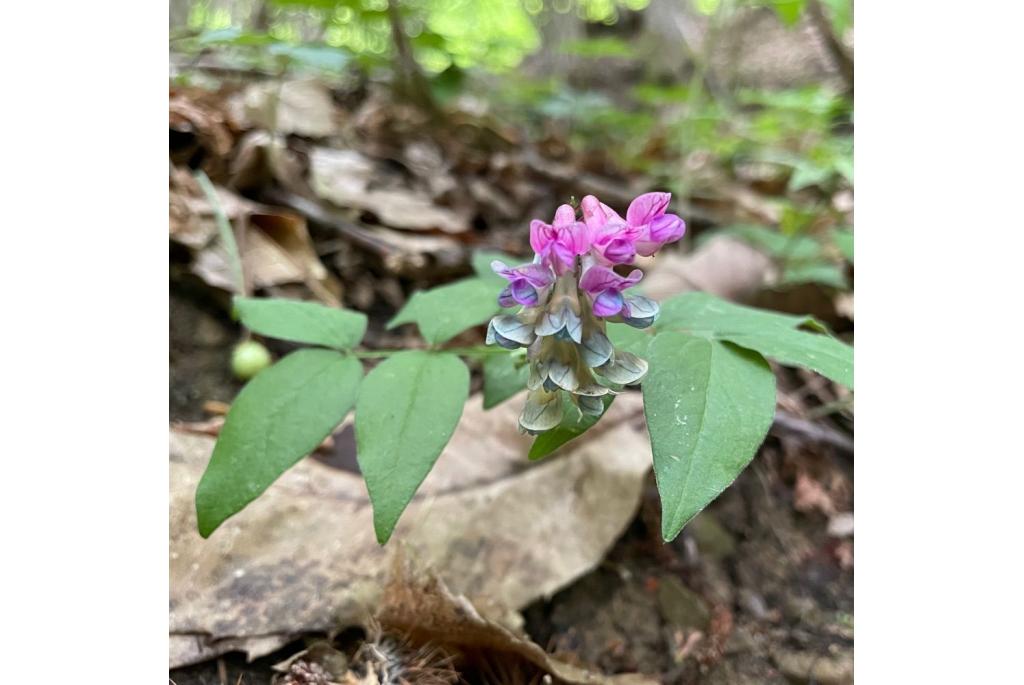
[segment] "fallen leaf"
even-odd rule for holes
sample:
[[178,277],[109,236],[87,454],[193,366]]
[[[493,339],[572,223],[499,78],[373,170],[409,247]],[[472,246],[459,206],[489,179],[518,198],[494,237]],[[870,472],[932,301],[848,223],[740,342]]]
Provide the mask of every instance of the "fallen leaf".
[[445,583],[436,576],[430,574],[415,579],[399,560],[395,565],[396,573],[386,587],[382,604],[376,617],[383,627],[407,636],[415,642],[440,646],[450,651],[483,653],[483,658],[507,658],[511,655],[521,658],[567,685],[656,685],[657,681],[639,674],[604,676],[556,659],[528,638],[495,621],[484,617],[467,597],[451,592]]
[[[220,206],[235,230],[249,288],[261,288],[301,282],[323,303],[335,306],[339,305],[340,286],[322,263],[316,253],[304,219],[301,215],[250,201],[219,186],[215,186]],[[170,238],[193,249],[195,255],[191,270],[209,285],[232,292],[237,291],[226,249],[217,237],[215,210],[185,171],[172,168]]]
[[385,225],[394,228],[416,230],[439,230],[450,233],[462,232],[470,228],[467,217],[452,210],[437,205],[427,192],[399,184],[382,171],[379,165],[371,159],[353,150],[337,150],[315,147],[310,156],[310,185],[317,195],[339,207],[359,209],[371,212]]
[[230,103],[235,118],[244,128],[260,128],[283,134],[293,134],[313,138],[324,138],[336,134],[339,129],[333,100],[329,89],[321,82],[313,79],[270,82],[252,84],[237,98]]
[[661,300],[678,293],[698,290],[707,292],[723,298],[742,301],[760,290],[773,275],[774,268],[770,258],[746,243],[724,236],[711,238],[697,250],[687,255],[669,252],[658,256],[646,273],[641,285],[645,294],[657,300]]
[[[170,667],[197,662],[237,648],[254,658],[278,648],[297,635],[362,623],[380,600],[394,553],[400,546],[409,562],[435,573],[456,592],[516,610],[559,589],[595,567],[634,516],[652,457],[642,424],[640,394],[621,394],[603,421],[556,457],[532,465],[526,458],[531,439],[515,430],[521,397],[484,413],[480,396],[472,398],[452,439],[398,524],[391,542],[383,548],[376,543],[365,485],[360,475],[307,458],[291,469],[253,503],[204,541],[196,530],[194,491],[212,450],[213,438],[172,431],[170,435],[171,484],[170,545],[171,562]],[[351,433],[335,434],[335,441],[352,443]]]

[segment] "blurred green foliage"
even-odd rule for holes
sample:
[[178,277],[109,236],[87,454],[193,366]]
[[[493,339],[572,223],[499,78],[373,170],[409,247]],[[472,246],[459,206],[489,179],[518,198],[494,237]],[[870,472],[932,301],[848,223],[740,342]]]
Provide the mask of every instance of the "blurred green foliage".
[[[771,194],[780,216],[777,225],[758,231],[733,227],[727,230],[784,261],[784,280],[817,282],[843,288],[842,254],[852,261],[852,232],[832,239],[821,232],[843,220],[829,205],[830,196],[853,185],[853,106],[851,96],[820,85],[780,90],[739,89],[723,93],[711,88],[697,54],[692,77],[669,79],[647,67],[655,47],[634,33],[608,30],[629,13],[644,10],[651,0],[403,0],[395,5],[414,57],[429,79],[434,97],[444,105],[465,94],[484,101],[497,117],[523,128],[537,140],[553,134],[577,151],[601,153],[623,171],[648,174],[652,183],[687,197],[715,191],[681,171],[689,159],[709,158],[726,174],[741,177],[744,170],[756,167],[781,182]],[[395,54],[388,0],[237,0],[228,11],[210,0],[197,0],[191,5],[187,35],[172,36],[172,48],[185,52],[219,51],[244,64],[269,70],[298,69],[337,75],[351,71],[387,74]],[[813,0],[681,0],[706,17],[712,29],[736,10],[753,6],[771,8],[785,25],[796,25]],[[588,65],[600,76],[569,83],[563,75],[532,75],[517,66],[543,48],[579,65]],[[818,7],[837,38],[852,28],[852,0],[818,0]],[[545,26],[558,15],[573,13],[586,30],[570,39],[542,46]],[[818,250],[806,260],[800,257],[808,248],[797,237],[807,235],[818,246],[829,244],[825,269]]]

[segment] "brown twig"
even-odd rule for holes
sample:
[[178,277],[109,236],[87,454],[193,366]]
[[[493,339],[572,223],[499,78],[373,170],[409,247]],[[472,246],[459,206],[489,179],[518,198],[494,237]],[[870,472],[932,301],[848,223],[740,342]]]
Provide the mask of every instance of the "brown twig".
[[854,440],[848,435],[828,426],[801,418],[783,410],[777,410],[772,429],[791,433],[817,443],[831,446],[849,455],[854,455]]

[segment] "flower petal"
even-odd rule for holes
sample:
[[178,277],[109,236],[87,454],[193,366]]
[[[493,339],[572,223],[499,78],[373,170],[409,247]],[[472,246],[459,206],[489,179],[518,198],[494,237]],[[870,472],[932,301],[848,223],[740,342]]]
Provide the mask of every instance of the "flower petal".
[[575,391],[579,386],[579,382],[573,366],[557,360],[552,360],[549,365],[548,378],[559,387],[570,392]]
[[658,217],[664,214],[671,199],[671,193],[653,192],[640,195],[632,201],[628,208],[626,218],[628,223],[633,226],[640,226],[649,223]]
[[624,300],[621,293],[613,289],[601,291],[594,299],[593,311],[596,316],[603,317],[613,316],[619,313],[622,309],[624,305]]
[[545,254],[548,250],[550,244],[554,239],[554,232],[552,226],[536,219],[530,222],[530,243],[533,250],[539,255]]
[[592,195],[586,195],[581,202],[581,208],[584,221],[589,228],[593,230],[597,230],[603,228],[608,222],[609,216],[606,214],[602,205],[596,197]]
[[515,316],[509,315],[500,315],[495,317],[491,320],[491,324],[496,334],[506,339],[514,341],[524,346],[528,346],[534,341],[535,337],[533,327],[528,324],[523,322]]
[[604,333],[598,330],[594,330],[591,335],[583,340],[580,351],[584,362],[591,368],[604,364],[611,358],[614,348],[611,342]]
[[558,229],[571,228],[576,222],[576,213],[572,206],[566,204],[562,204],[557,208],[553,223],[554,228]]
[[605,290],[617,288],[616,287],[621,278],[616,273],[606,266],[598,265],[594,265],[585,271],[580,280],[579,287],[589,294],[595,295]]
[[539,301],[539,295],[536,288],[532,285],[524,278],[513,280],[510,287],[511,295],[515,302],[527,307],[532,307],[537,305]]
[[498,296],[498,303],[501,307],[506,308],[514,307],[517,303],[511,292],[511,286],[510,286],[503,289]]
[[600,397],[576,395],[574,398],[578,407],[582,413],[594,416],[601,416],[604,412],[604,402]]
[[555,427],[561,422],[563,415],[563,405],[559,392],[547,392],[543,390],[533,390],[528,393],[526,403],[519,420],[520,426],[527,431],[533,433],[543,432]]
[[648,370],[648,363],[643,359],[625,351],[617,350],[612,361],[595,369],[599,373],[610,381],[622,385],[627,385],[639,382],[646,374]]
[[660,309],[658,303],[651,299],[640,295],[625,298],[625,305],[622,312],[623,321],[629,325],[638,328],[646,328],[654,323],[659,313]]

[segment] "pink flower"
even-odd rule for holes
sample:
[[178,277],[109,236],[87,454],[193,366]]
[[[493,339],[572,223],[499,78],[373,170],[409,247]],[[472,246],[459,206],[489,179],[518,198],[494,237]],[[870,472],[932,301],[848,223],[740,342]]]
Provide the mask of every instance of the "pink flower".
[[611,269],[605,266],[594,264],[581,276],[579,287],[593,297],[593,312],[596,316],[603,317],[615,316],[623,310],[625,304],[622,292],[640,281],[642,277],[642,272],[636,268],[626,277],[620,276]]
[[538,291],[550,285],[555,280],[550,268],[546,265],[535,263],[528,264],[516,267],[510,267],[500,260],[496,260],[491,263],[491,267],[494,272],[509,281],[509,285],[499,295],[499,303],[504,307],[508,307],[518,304],[529,307],[535,306],[539,303],[540,295]]
[[637,252],[635,244],[641,233],[639,228],[630,226],[613,210],[599,201],[595,196],[587,195],[581,202],[584,220],[590,232],[592,250],[604,264],[627,264],[632,262]]
[[552,225],[536,220],[530,222],[530,243],[536,253],[541,257],[542,263],[551,265],[557,276],[575,268],[575,257],[586,253],[590,246],[589,230],[585,224],[575,220],[575,211],[571,206],[564,204],[557,209]]
[[665,213],[671,198],[671,193],[652,192],[641,195],[634,199],[627,211],[626,222],[629,227],[638,231],[638,237],[635,244],[637,253],[646,256],[652,255],[663,245],[680,239],[685,231],[685,223],[679,216]]

